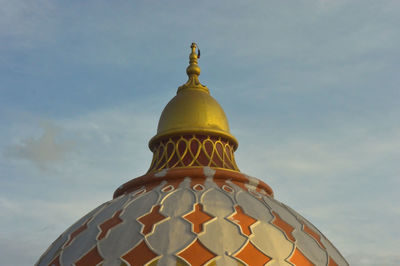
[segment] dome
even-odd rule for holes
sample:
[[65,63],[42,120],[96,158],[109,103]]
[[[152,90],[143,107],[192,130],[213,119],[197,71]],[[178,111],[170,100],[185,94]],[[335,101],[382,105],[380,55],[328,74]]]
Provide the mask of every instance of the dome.
[[238,147],[238,142],[230,133],[228,121],[224,111],[217,101],[210,95],[208,88],[200,83],[198,77],[201,71],[197,62],[198,57],[195,51],[196,44],[191,45],[192,52],[189,57],[190,63],[186,71],[188,75],[188,81],[183,85],[178,88],[177,95],[167,104],[162,113],[158,124],[157,135],[152,138],[149,143],[150,149],[152,149],[153,144],[159,140],[168,136],[186,133],[199,133],[205,135],[210,135],[223,136],[231,141],[234,145],[234,149]]
[[[284,265],[323,265],[332,266],[349,264],[326,237],[308,221],[289,207],[275,199],[272,189],[259,179],[241,173],[237,167],[234,159],[235,139],[231,138],[224,113],[220,120],[213,124],[204,119],[200,127],[188,121],[179,126],[170,127],[165,121],[174,121],[172,108],[186,105],[173,99],[164,110],[157,134],[150,142],[153,158],[149,171],[144,175],[127,182],[117,189],[112,200],[101,205],[80,219],[63,233],[48,249],[37,262],[38,266],[61,265],[88,266],[93,265],[111,266],[146,265],[265,265],[269,266]],[[217,103],[205,96],[206,101],[191,108],[220,107]],[[196,46],[192,44],[192,59]],[[182,94],[184,98],[195,97]],[[175,126],[181,123],[177,120]]]
[[[206,134],[224,135],[228,138],[235,139],[230,135],[228,121],[223,110],[217,101],[207,93],[202,90],[194,89],[186,89],[178,92],[176,96],[167,104],[161,115],[158,126],[157,135],[155,139],[164,136],[177,134],[177,132],[184,133],[193,133],[194,131]],[[199,110],[203,110],[200,113]]]

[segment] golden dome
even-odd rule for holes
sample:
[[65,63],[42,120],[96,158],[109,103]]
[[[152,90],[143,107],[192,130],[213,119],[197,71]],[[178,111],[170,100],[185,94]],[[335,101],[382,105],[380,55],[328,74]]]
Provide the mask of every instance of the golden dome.
[[198,56],[196,53],[196,44],[192,43],[191,47],[192,51],[189,57],[190,63],[186,71],[189,78],[187,82],[178,88],[177,95],[167,104],[162,113],[158,125],[157,134],[150,140],[149,144],[150,150],[158,140],[175,135],[190,134],[201,134],[219,136],[225,138],[233,143],[235,151],[239,143],[230,133],[228,121],[224,111],[216,100],[211,96],[207,87],[202,85],[199,81],[200,69],[197,63]]

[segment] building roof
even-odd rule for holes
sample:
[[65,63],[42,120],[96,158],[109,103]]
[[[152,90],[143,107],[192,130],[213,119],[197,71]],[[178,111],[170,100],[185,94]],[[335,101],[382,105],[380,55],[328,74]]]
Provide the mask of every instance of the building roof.
[[240,172],[233,156],[238,144],[237,140],[231,135],[225,113],[218,103],[209,94],[209,90],[199,82],[200,69],[197,63],[196,44],[192,44],[188,71],[189,81],[179,88],[177,94],[166,106],[161,116],[156,135],[150,141],[149,146],[154,155],[148,173],[120,186],[114,193],[114,199],[101,205],[80,219],[60,236],[41,257],[37,264],[41,266],[54,265],[119,265],[278,265],[348,265],[345,259],[322,233],[298,213],[275,199],[272,189],[260,180]]

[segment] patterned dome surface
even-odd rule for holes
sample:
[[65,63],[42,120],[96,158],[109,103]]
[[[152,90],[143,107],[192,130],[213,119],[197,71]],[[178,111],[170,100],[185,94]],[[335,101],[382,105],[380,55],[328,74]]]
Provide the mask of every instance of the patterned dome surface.
[[59,265],[89,266],[93,265],[112,266],[131,265],[315,265],[348,265],[346,261],[329,241],[309,222],[290,208],[274,199],[268,186],[256,179],[237,172],[207,167],[199,167],[187,169],[166,169],[146,176],[149,182],[145,183],[125,184],[125,191],[112,200],[103,204],[86,215],[64,232],[49,248],[38,261],[38,266]]
[[273,198],[273,191],[269,186],[256,178],[249,177],[240,172],[235,161],[234,152],[238,146],[237,140],[230,134],[227,120],[222,108],[209,94],[209,89],[198,81],[200,70],[197,61],[200,52],[196,53],[197,44],[192,43],[189,64],[187,68],[188,81],[178,88],[177,95],[166,107],[160,120],[158,132],[149,142],[149,148],[154,154],[148,173],[125,183],[115,191],[113,200],[105,203],[92,211],[66,230],[48,249],[38,261],[37,266],[62,265],[93,266],[183,265],[188,266],[211,265],[246,265],[253,266],[264,265],[271,266],[276,265],[323,266],[348,265],[346,261],[334,247],[314,226],[293,210]]

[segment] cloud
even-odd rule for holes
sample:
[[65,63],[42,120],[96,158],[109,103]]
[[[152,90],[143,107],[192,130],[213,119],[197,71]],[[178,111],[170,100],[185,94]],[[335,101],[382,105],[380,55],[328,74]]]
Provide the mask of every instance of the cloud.
[[[287,204],[308,219],[327,236],[349,261],[350,265],[394,265],[398,257],[393,249],[399,236],[396,222],[400,217],[400,207],[394,203],[400,200],[398,192],[400,168],[398,164],[400,157],[400,129],[397,123],[381,125],[377,122],[373,123],[355,121],[350,117],[339,124],[332,121],[330,126],[319,127],[316,123],[307,129],[293,128],[280,124],[279,136],[273,125],[261,126],[254,130],[254,126],[246,129],[245,122],[241,124],[245,129],[236,134],[240,146],[237,152],[236,161],[243,172],[260,178],[274,189],[276,199]],[[369,254],[377,254],[368,263],[363,258]],[[377,251],[378,244],[382,251]]]
[[43,130],[43,134],[38,138],[31,137],[22,140],[20,144],[11,145],[6,148],[4,152],[5,157],[10,158],[23,159],[31,162],[42,170],[46,170],[49,166],[63,161],[69,153],[73,150],[75,143],[70,140],[61,140],[62,134],[61,129],[50,122],[42,122],[41,127]]
[[[333,123],[330,127],[319,128],[318,125],[310,125],[310,128],[304,130],[294,135],[284,130],[296,130],[296,128],[290,128],[283,125],[279,137],[273,132],[268,132],[269,127],[259,128],[258,132],[254,132],[250,130],[243,130],[240,132],[242,141],[246,145],[241,145],[241,149],[245,149],[243,152],[239,150],[239,154],[256,153],[261,157],[260,160],[268,162],[263,167],[288,176],[339,176],[344,173],[352,173],[366,169],[378,162],[389,164],[392,162],[387,159],[399,157],[400,141],[400,129],[394,124],[382,131],[377,129],[375,124],[358,123],[352,126],[353,121],[347,120],[340,125]],[[245,156],[240,159],[251,165],[253,160]],[[256,144],[251,140],[254,139],[261,139],[266,138],[260,144]],[[264,135],[268,135],[267,139]]]
[[[151,108],[143,108],[143,105],[150,105],[144,99],[136,103],[115,108],[106,108],[80,114],[74,117],[53,119],[41,125],[42,131],[37,137],[25,137],[34,134],[31,127],[36,128],[37,123],[30,122],[30,130],[26,129],[26,123],[21,123],[19,119],[13,120],[11,126],[16,134],[12,137],[4,132],[0,144],[8,139],[21,143],[6,147],[7,158],[25,160],[46,167],[46,171],[31,171],[28,165],[16,165],[14,160],[8,160],[9,166],[3,168],[0,177],[2,184],[0,188],[0,211],[4,219],[0,219],[0,227],[4,229],[4,233],[0,239],[0,256],[5,264],[33,265],[50,244],[68,227],[85,214],[105,201],[111,200],[114,190],[124,182],[145,173],[151,161],[151,153],[146,145],[149,138],[156,133],[157,118],[159,114],[140,112]],[[18,247],[30,246],[30,252],[16,258]],[[53,154],[58,159],[49,161],[48,156],[36,155],[39,153]],[[14,193],[6,191],[8,187],[18,187],[18,192]],[[41,120],[40,117],[30,117],[30,121]],[[14,167],[22,172],[15,173]],[[67,145],[72,141],[74,146]]]
[[[53,241],[64,231],[81,217],[102,203],[101,198],[105,196],[94,197],[92,193],[91,195],[78,197],[74,199],[65,200],[64,198],[54,199],[50,201],[42,199],[25,198],[20,195],[14,198],[0,197],[0,212],[2,216],[0,223],[2,230],[0,240],[0,256],[2,265],[33,265]],[[26,250],[21,254],[20,250]]]
[[362,253],[351,254],[347,256],[347,259],[350,265],[369,266],[383,265],[388,266],[399,266],[400,256],[396,253],[378,254],[374,252],[369,255]]

